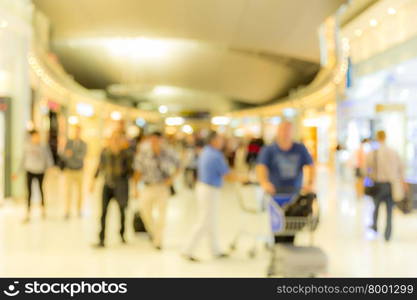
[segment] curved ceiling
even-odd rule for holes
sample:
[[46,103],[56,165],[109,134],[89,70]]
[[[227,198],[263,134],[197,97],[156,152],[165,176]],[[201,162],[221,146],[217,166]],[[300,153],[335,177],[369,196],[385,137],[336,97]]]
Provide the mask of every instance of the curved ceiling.
[[[34,4],[50,19],[52,30],[52,50],[57,54],[65,68],[81,84],[92,89],[106,89],[113,98],[129,98],[140,103],[147,102],[158,104],[165,101],[179,110],[186,109],[221,111],[228,110],[237,103],[262,104],[287,94],[292,89],[311,81],[319,67],[319,48],[317,30],[322,21],[342,4],[343,0],[159,0],[33,0]],[[172,87],[169,94],[156,93],[162,87]]]

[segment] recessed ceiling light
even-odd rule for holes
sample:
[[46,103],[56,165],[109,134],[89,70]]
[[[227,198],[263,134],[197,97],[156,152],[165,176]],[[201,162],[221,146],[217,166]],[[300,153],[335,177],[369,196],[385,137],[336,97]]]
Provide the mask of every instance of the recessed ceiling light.
[[163,105],[160,105],[158,109],[161,114],[164,114],[168,112],[168,110],[167,106]]
[[371,25],[369,26],[376,27],[378,25],[378,21],[375,19],[371,19],[369,23]]
[[395,9],[391,7],[389,9],[388,7],[387,13],[390,15],[395,15],[397,13],[396,9]]

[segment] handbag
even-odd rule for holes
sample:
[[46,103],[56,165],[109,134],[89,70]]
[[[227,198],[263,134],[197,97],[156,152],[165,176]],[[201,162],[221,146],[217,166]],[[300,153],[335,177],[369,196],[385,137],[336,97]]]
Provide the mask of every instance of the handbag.
[[[375,180],[371,179],[369,175],[368,177],[366,177],[364,181],[365,187],[364,191],[365,195],[372,197],[374,197],[378,194],[379,190],[379,186],[375,184]],[[377,167],[377,150],[375,150],[374,155],[374,168],[375,168],[374,173],[376,176],[378,168]]]

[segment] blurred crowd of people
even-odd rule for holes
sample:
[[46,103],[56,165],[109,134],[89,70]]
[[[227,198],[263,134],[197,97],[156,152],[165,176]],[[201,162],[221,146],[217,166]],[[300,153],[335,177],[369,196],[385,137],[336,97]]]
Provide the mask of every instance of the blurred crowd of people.
[[[178,182],[183,179],[183,186],[195,190],[195,196],[198,206],[198,217],[190,233],[190,238],[182,252],[185,258],[196,262],[195,250],[201,239],[205,236],[209,238],[213,256],[219,258],[228,256],[219,245],[219,232],[217,228],[218,204],[224,180],[245,183],[255,180],[266,193],[273,195],[277,193],[297,193],[301,191],[314,192],[315,176],[315,169],[312,157],[304,144],[295,141],[292,123],[283,120],[278,127],[275,140],[267,146],[261,138],[242,139],[226,137],[214,131],[199,132],[178,140],[155,131],[129,139],[123,128],[116,129],[104,142],[93,177],[85,172],[86,157],[88,150],[87,142],[82,139],[82,128],[75,125],[72,136],[67,140],[55,164],[61,169],[66,181],[66,192],[61,194],[65,199],[64,219],[71,218],[72,199],[75,199],[77,216],[83,216],[84,182],[91,182],[89,189],[90,194],[96,189],[97,178],[102,177],[101,198],[100,229],[95,247],[102,248],[106,246],[106,227],[109,204],[113,199],[118,205],[120,216],[120,226],[119,231],[121,242],[126,244],[126,213],[129,202],[138,202],[139,215],[153,246],[158,250],[163,249],[168,199],[176,194]],[[377,132],[378,147],[370,151],[366,150],[370,140],[363,140],[355,155],[354,164],[357,195],[362,197],[366,188],[364,184],[365,178],[371,178],[378,189],[373,196],[375,207],[373,229],[377,230],[379,205],[385,202],[387,209],[387,224],[385,234],[386,241],[390,240],[392,229],[392,211],[398,181],[406,189],[402,164],[398,154],[385,144],[385,132]],[[43,188],[45,173],[54,163],[49,147],[41,141],[39,132],[32,130],[28,135],[22,162],[13,177],[14,180],[21,174],[26,174],[27,202],[27,213],[23,222],[30,221],[34,181],[38,183],[41,198],[42,216],[46,218],[46,206]]]

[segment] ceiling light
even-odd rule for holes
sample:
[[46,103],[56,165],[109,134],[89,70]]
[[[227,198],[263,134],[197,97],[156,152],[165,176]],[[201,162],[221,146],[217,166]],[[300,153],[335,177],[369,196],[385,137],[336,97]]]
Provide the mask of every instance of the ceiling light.
[[114,56],[140,58],[160,58],[166,55],[168,49],[168,45],[166,41],[153,39],[143,38],[118,38],[105,41],[106,45],[109,50]]
[[163,86],[158,86],[153,89],[153,94],[157,96],[161,96],[172,95],[174,92],[175,94],[175,89],[171,87]]
[[165,124],[169,126],[179,126],[183,124],[184,124],[185,121],[184,118],[180,117],[169,117],[165,119]]
[[216,116],[211,119],[211,123],[215,125],[226,125],[230,123],[230,119],[229,117],[221,116]]
[[391,7],[389,9],[388,7],[387,13],[390,15],[395,15],[397,13],[396,9],[395,9]]
[[0,28],[6,28],[8,26],[8,22],[4,20],[0,22]]
[[146,123],[146,121],[142,118],[137,118],[135,122],[136,122],[136,125],[140,127],[144,127]]
[[110,116],[112,120],[118,121],[122,119],[122,114],[118,111],[113,111]]
[[187,134],[191,134],[193,133],[193,129],[192,126],[191,126],[187,124],[182,127],[182,131]]
[[79,120],[77,116],[70,116],[68,119],[69,124],[74,125],[78,124],[79,122]]
[[89,117],[93,116],[94,114],[94,108],[92,105],[85,103],[78,103],[76,107],[77,113],[82,116]]
[[363,33],[361,29],[356,29],[355,32],[354,32],[357,37],[360,37],[362,34]]
[[168,110],[167,106],[163,105],[161,105],[160,107],[159,105],[158,111],[162,114],[164,114],[168,112]]
[[166,42],[159,40],[143,38],[133,39],[133,44],[134,56],[144,57],[149,58],[155,58],[163,56],[166,52],[167,48],[167,46]]
[[370,26],[375,27],[378,25],[378,21],[375,19],[371,19],[369,22]]

